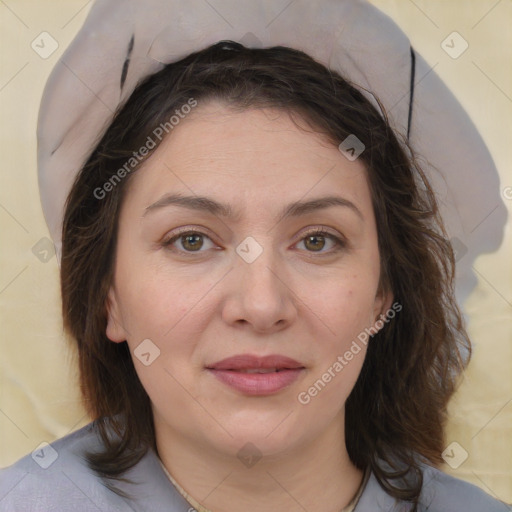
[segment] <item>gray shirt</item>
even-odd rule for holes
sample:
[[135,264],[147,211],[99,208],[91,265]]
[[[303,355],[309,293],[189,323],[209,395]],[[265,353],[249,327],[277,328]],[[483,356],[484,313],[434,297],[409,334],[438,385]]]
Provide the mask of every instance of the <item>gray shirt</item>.
[[[100,450],[101,443],[94,421],[84,427],[22,458],[7,468],[0,470],[0,512],[61,512],[76,511],[85,512],[112,511],[191,512],[195,510],[176,489],[166,475],[155,452],[151,450],[133,467],[125,474],[133,483],[113,481],[115,487],[136,496],[131,500],[121,497],[106,487],[100,477],[86,465],[83,455],[84,450]],[[493,498],[474,485],[448,475],[428,465],[422,465],[424,480],[419,510],[423,512],[511,512],[512,507]],[[387,494],[379,485],[372,473],[356,506],[355,512],[406,512],[411,506],[405,502],[399,502]]]

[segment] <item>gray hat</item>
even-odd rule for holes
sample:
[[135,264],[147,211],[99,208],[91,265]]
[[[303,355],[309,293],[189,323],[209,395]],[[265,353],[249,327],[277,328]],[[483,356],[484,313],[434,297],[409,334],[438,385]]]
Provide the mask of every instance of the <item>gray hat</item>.
[[[379,98],[388,113],[391,125],[400,138],[408,139],[438,196],[441,213],[456,253],[457,265],[456,295],[461,305],[477,282],[471,266],[479,254],[496,250],[501,243],[507,212],[500,195],[499,178],[491,156],[473,123],[456,99],[431,68],[411,47],[408,38],[393,21],[365,0],[216,0],[214,4],[205,0],[96,0],[83,26],[51,73],[43,93],[38,122],[38,167],[40,192],[43,211],[60,260],[61,234],[64,204],[75,177],[96,143],[108,126],[118,105],[127,99],[141,79],[158,71],[165,65],[221,40],[233,40],[250,47],[287,46],[301,50]],[[374,97],[363,91],[374,104]]]

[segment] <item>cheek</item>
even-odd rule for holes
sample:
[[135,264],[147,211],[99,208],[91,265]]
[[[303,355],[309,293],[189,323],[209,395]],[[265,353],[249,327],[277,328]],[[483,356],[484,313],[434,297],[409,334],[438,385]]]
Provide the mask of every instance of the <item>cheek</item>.
[[171,402],[178,408],[186,408],[190,397],[183,389],[189,383],[195,369],[191,365],[207,316],[201,299],[209,290],[208,281],[202,287],[200,282],[191,284],[188,280],[176,277],[165,279],[157,272],[146,268],[145,272],[134,273],[121,287],[123,320],[126,322],[127,338],[136,372],[144,388],[157,408],[164,409]]
[[328,335],[319,337],[311,348],[315,354],[315,364],[296,397],[299,407],[305,407],[304,412],[311,418],[333,419],[343,407],[358,378],[366,355],[369,338],[365,331],[371,324],[371,316],[374,296],[362,285],[354,286],[360,281],[353,275],[352,286],[340,285],[329,289],[326,293],[324,299],[316,304],[323,324],[328,327]]
[[320,424],[330,423],[344,408],[345,403],[355,385],[365,358],[366,348],[365,344],[359,344],[358,353],[354,354],[348,350],[352,354],[350,362],[343,356],[347,351],[342,352],[329,359],[321,368],[318,373],[306,380],[295,398],[296,402],[304,417]]
[[[196,370],[195,353],[208,324],[211,320],[211,311],[208,292],[217,283],[206,278],[201,280],[190,280],[185,273],[170,275],[146,265],[144,272],[134,272],[130,278],[126,278],[120,288],[122,298],[121,309],[127,332],[127,338],[135,368],[143,386],[155,403],[166,403],[171,396],[173,401],[185,406],[181,401],[183,389],[179,384],[189,382]],[[150,364],[146,365],[149,358]]]
[[131,338],[135,340],[142,337],[154,337],[162,341],[172,337],[171,333],[180,329],[183,323],[190,318],[200,316],[202,300],[215,283],[206,278],[200,279],[192,279],[184,272],[175,271],[171,273],[147,264],[136,267],[126,265],[126,268],[136,268],[141,270],[127,272],[123,275],[122,271],[116,276],[121,299],[121,311]]
[[331,342],[327,344],[330,348],[341,349],[355,337],[365,328],[370,326],[374,304],[376,288],[377,284],[361,278],[361,274],[350,274],[346,276],[340,276],[339,280],[331,280],[322,287],[317,289],[311,295],[310,300],[306,303],[314,312],[318,312],[318,316],[322,321],[330,334],[329,338]]

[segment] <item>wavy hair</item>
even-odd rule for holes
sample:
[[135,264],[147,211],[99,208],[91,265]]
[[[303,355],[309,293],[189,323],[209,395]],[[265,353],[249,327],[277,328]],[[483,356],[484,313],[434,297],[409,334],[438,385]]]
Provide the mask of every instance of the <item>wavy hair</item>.
[[[422,486],[421,460],[437,467],[442,461],[447,404],[470,357],[471,345],[453,292],[455,267],[454,254],[438,211],[435,195],[406,141],[397,138],[382,108],[379,113],[359,88],[303,52],[282,46],[253,50],[231,41],[222,41],[168,65],[142,81],[118,111],[77,176],[67,200],[64,217],[61,274],[62,308],[65,328],[77,345],[81,393],[88,414],[96,421],[105,447],[100,453],[87,453],[88,463],[114,492],[123,492],[110,485],[142,458],[148,449],[156,449],[150,400],[136,374],[127,343],[112,343],[105,335],[107,322],[106,301],[114,270],[119,211],[130,179],[146,159],[137,164],[131,172],[99,200],[97,190],[113,177],[162,123],[192,98],[200,102],[210,99],[222,100],[231,109],[279,108],[337,146],[352,133],[367,146],[359,158],[365,163],[377,226],[381,271],[380,290],[388,290],[403,307],[400,313],[371,338],[362,370],[346,404],[346,443],[349,456],[358,469],[371,469],[383,489],[392,496],[413,503],[416,510]],[[114,439],[108,433],[110,428],[118,435]]]

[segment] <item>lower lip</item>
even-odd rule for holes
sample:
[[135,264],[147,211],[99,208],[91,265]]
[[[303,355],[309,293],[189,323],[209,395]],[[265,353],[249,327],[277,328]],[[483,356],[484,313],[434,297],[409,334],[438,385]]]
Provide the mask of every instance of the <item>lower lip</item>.
[[243,393],[250,395],[267,395],[279,392],[293,383],[301,374],[304,368],[288,369],[277,372],[261,373],[246,373],[230,370],[222,370],[208,369],[212,374],[222,382],[235,389]]

